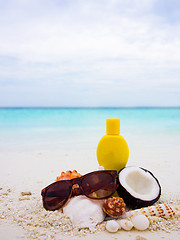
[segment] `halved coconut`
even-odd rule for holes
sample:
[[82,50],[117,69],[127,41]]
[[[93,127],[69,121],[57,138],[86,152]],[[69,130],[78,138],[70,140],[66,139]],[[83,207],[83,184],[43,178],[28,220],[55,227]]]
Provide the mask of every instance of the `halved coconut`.
[[143,168],[137,167],[131,166],[133,167],[126,167],[122,169],[119,173],[119,186],[117,190],[118,193],[120,197],[122,197],[127,205],[133,208],[137,208],[142,207],[149,206],[153,204],[160,198],[161,192],[161,187],[158,180],[157,179],[151,172]]

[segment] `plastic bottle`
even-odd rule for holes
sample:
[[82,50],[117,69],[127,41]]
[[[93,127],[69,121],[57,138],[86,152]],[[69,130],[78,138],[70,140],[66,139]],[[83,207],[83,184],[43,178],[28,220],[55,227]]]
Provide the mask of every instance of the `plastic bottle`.
[[129,150],[128,145],[124,138],[120,135],[120,119],[114,118],[110,119],[106,119],[106,135],[103,136],[100,141],[97,147],[97,158],[99,165],[104,167],[105,170],[115,170],[119,171],[120,170],[124,167],[126,166],[129,156]]

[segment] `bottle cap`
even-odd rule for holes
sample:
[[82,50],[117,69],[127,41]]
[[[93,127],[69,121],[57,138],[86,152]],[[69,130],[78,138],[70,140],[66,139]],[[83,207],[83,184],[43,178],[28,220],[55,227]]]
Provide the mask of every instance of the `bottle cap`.
[[114,118],[110,118],[112,119],[106,119],[106,131],[107,135],[119,135],[120,133],[120,119]]

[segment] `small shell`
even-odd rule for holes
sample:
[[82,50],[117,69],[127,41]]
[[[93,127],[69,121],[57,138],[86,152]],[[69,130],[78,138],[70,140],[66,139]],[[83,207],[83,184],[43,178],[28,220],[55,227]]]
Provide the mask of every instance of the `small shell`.
[[63,172],[62,171],[60,176],[57,176],[56,181],[65,180],[69,180],[75,178],[83,176],[75,170],[72,171],[68,170],[70,171]]
[[123,199],[119,197],[111,197],[109,198],[104,201],[103,208],[104,212],[110,216],[114,218],[118,218],[119,217],[126,212],[126,204],[125,204]]
[[118,231],[118,230],[120,227],[118,223],[114,220],[109,220],[108,222],[107,220],[106,226],[106,230],[108,230],[108,231],[113,233]]
[[169,218],[174,216],[175,214],[175,212],[171,206],[166,204],[157,204],[157,205],[139,209],[127,212],[121,216],[123,217],[121,218],[130,218],[137,215],[143,214],[147,217],[148,216],[155,216],[165,218]]
[[133,224],[130,220],[124,219],[119,219],[121,220],[117,220],[117,222],[120,226],[121,227],[125,230],[128,231],[132,229],[133,228]]
[[145,215],[141,214],[142,215],[138,215],[131,218],[131,221],[134,226],[137,230],[141,230],[141,231],[145,230],[149,227],[149,223],[150,224],[148,219]]

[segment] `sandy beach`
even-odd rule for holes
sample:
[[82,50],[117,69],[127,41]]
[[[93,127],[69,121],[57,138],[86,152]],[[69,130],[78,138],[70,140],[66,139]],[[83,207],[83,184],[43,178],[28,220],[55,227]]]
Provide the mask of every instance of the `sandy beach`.
[[[128,1],[112,0],[101,1],[93,0],[53,0],[41,1],[5,0],[0,2],[0,153],[0,240],[156,240],[180,240],[180,53],[180,0],[132,0]],[[63,173],[68,171],[65,176],[61,182]],[[98,172],[83,176],[94,171]]]
[[[99,225],[93,233],[87,229],[73,229],[70,220],[63,216],[62,211],[49,212],[43,209],[40,193],[41,189],[55,180],[58,175],[63,171],[76,169],[81,175],[98,169],[98,165],[94,149],[84,150],[65,151],[32,151],[8,152],[4,151],[0,152],[1,165],[0,174],[0,180],[1,184],[0,189],[0,239],[4,240],[17,239],[96,239],[164,239],[180,239],[180,227],[179,212],[177,211],[175,219],[165,220],[159,223],[159,227],[155,226],[145,231],[138,231],[134,229],[130,231],[120,230],[116,233],[110,233],[105,230],[105,222]],[[163,147],[143,147],[143,149],[136,145],[131,147],[130,158],[128,162],[128,166],[141,166],[153,172],[160,182],[162,189],[162,194],[159,202],[164,203],[173,204],[180,208],[180,193],[179,189],[180,181],[180,176],[178,173],[180,169],[179,163],[180,149],[176,146],[172,146],[167,148]]]

